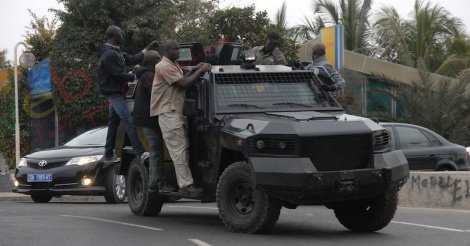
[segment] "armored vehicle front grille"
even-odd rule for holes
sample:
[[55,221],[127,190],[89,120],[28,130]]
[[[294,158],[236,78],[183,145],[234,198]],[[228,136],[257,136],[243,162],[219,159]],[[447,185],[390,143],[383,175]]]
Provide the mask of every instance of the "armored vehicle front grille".
[[27,165],[28,167],[36,169],[43,170],[55,168],[63,166],[67,163],[66,161],[62,161],[60,162],[53,162],[49,163],[49,161],[45,166],[41,166],[40,167],[39,162],[28,162]]
[[388,144],[390,140],[390,136],[388,132],[385,131],[378,135],[375,135],[374,138],[374,146],[379,146],[386,145]]
[[301,142],[302,152],[310,158],[313,164],[318,171],[330,171],[349,170],[366,168],[373,149],[372,139],[370,134],[363,134],[359,135],[330,136],[314,137],[310,137],[302,140]]

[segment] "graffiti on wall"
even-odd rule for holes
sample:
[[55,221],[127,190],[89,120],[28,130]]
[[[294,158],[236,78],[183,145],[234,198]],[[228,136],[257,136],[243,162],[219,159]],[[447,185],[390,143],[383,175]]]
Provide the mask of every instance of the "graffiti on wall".
[[420,193],[424,193],[425,192],[429,193],[433,192],[437,192],[445,194],[450,195],[453,204],[466,200],[470,200],[470,178],[464,178],[460,175],[452,175],[444,173],[437,175],[431,175],[411,174],[411,189]]

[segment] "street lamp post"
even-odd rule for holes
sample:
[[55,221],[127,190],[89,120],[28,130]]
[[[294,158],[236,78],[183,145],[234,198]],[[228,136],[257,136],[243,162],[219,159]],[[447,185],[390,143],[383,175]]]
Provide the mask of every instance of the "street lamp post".
[[20,44],[24,46],[26,50],[20,57],[19,61],[21,66],[24,68],[32,68],[35,63],[35,56],[29,51],[29,47],[26,43],[22,42],[18,42],[15,46],[14,51],[14,79],[15,85],[14,83],[15,89],[15,147],[16,161],[16,165],[18,165],[20,158],[20,139],[19,116],[18,82],[17,67],[18,63],[17,54],[17,49]]

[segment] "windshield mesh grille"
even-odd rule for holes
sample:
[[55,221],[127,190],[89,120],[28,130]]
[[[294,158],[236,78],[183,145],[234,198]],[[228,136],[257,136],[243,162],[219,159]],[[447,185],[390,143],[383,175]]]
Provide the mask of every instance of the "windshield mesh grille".
[[214,74],[215,84],[216,106],[216,110],[224,112],[245,111],[273,111],[287,109],[309,110],[323,108],[330,108],[335,107],[340,108],[335,99],[328,93],[320,91],[318,88],[321,82],[310,72],[292,72],[266,73],[253,71],[253,73],[218,73]]

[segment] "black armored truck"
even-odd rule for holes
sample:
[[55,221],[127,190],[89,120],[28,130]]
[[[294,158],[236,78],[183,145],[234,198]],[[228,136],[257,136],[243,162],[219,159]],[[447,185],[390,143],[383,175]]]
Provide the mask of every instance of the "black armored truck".
[[[190,165],[196,185],[205,188],[201,197],[185,197],[207,202],[217,202],[220,218],[228,231],[246,233],[260,233],[269,231],[276,224],[282,208],[293,209],[300,205],[323,205],[333,210],[340,223],[352,231],[369,232],[380,230],[389,224],[397,208],[398,192],[409,176],[408,164],[402,152],[391,150],[389,132],[372,120],[347,114],[330,93],[318,89],[323,82],[319,72],[295,70],[286,66],[266,66],[223,65],[216,66],[188,91],[184,112],[189,121]],[[175,192],[166,193],[148,192],[148,165],[135,160],[120,165],[120,173],[126,175],[128,200],[131,211],[139,216],[154,216],[159,214],[164,203],[170,199],[183,198],[182,194]],[[166,153],[166,175],[175,175],[171,160]]]

